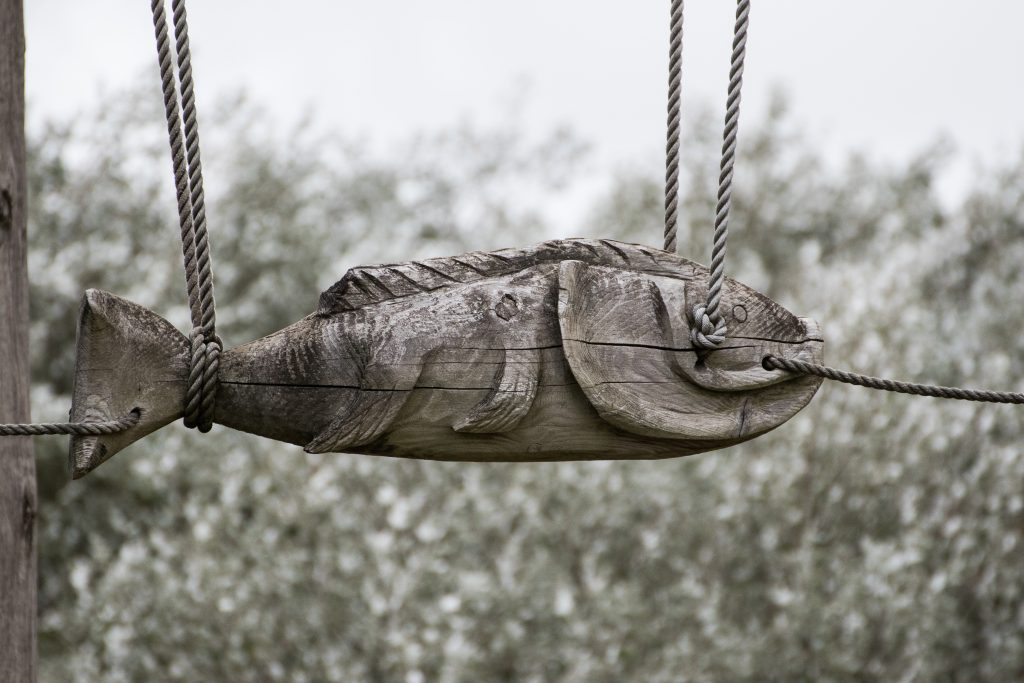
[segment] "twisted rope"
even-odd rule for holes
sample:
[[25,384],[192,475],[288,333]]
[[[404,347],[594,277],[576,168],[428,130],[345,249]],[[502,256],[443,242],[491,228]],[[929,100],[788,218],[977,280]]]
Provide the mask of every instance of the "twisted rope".
[[[177,72],[176,82],[163,0],[151,0],[158,59],[178,206],[178,211],[186,285],[193,328],[190,333],[191,353],[184,422],[187,427],[205,432],[211,429],[218,385],[219,358],[223,344],[216,333],[216,314],[210,250],[205,209],[205,202],[186,11],[183,0],[173,0],[172,4]],[[183,116],[179,111],[179,89]]]
[[678,199],[679,189],[679,157],[681,113],[682,45],[683,19],[683,0],[672,0],[670,14],[669,72],[666,157],[664,250],[675,254],[677,250]]
[[[172,3],[178,72],[176,84],[163,0],[150,0],[177,202],[186,285],[192,322],[190,368],[184,419],[186,426],[205,432],[211,429],[218,383],[218,372],[222,343],[216,332],[216,314],[209,242],[205,211],[205,205],[189,41],[184,0],[176,0]],[[0,436],[25,436],[54,434],[77,435],[102,435],[125,431],[138,424],[141,414],[137,409],[117,420],[77,423],[0,424]],[[178,84],[185,118],[179,111]]]
[[163,0],[152,0],[151,5],[152,10],[166,121],[172,160],[173,176],[175,184],[186,285],[192,320],[201,320],[201,300],[199,296],[198,272],[196,261],[194,232],[183,139],[176,87]]
[[715,348],[726,339],[727,327],[719,309],[725,274],[725,262],[737,142],[743,72],[749,22],[750,0],[738,0],[733,40],[721,161],[708,292],[706,302],[695,305],[692,314],[691,342],[697,347],[707,350]]
[[[707,300],[693,307],[690,338],[696,349],[711,350],[726,340],[727,327],[719,309],[724,278],[724,270],[736,153],[742,82],[749,22],[750,0],[737,0],[719,182]],[[770,355],[763,359],[763,367],[768,370],[781,370],[884,391],[948,399],[999,403],[1024,404],[1024,394],[967,389],[918,384],[873,377],[800,361],[783,359]],[[676,249],[678,174],[679,107],[681,75],[682,0],[673,0],[671,14],[668,138],[666,161],[665,222],[665,250],[675,253]]]
[[[216,315],[209,242],[207,226],[191,60],[184,0],[172,0],[178,74],[176,82],[163,0],[151,0],[151,4],[164,106],[176,193],[186,286],[192,323],[190,367],[184,421],[186,426],[205,432],[211,429],[218,383],[218,372],[222,343],[216,332]],[[59,434],[82,435],[101,435],[125,431],[138,423],[141,414],[136,409],[128,415],[112,421],[69,423],[0,424],[0,436]],[[184,116],[179,112],[179,86]]]
[[195,264],[198,270],[198,295],[200,307],[200,325],[205,336],[212,338],[215,334],[216,316],[212,272],[212,267],[206,218],[204,190],[191,62],[191,56],[184,0],[173,0],[172,4],[182,111],[189,184],[194,244]]
[[[197,409],[186,413],[186,426],[197,426],[202,433],[211,430],[218,383],[219,359],[223,344],[216,333],[216,315],[211,255],[207,228],[202,170],[186,11],[184,0],[173,0],[172,5],[177,57],[179,87],[181,92],[183,118],[196,262],[198,273],[198,295],[200,302],[199,332],[194,328],[191,334],[194,346],[201,346],[203,350],[202,376],[189,384],[192,393],[202,397]],[[193,353],[193,367],[198,362]]]
[[112,434],[126,431],[137,424],[141,415],[137,409],[116,420],[76,423],[44,423],[22,424],[0,424],[0,436],[72,435],[83,436]]
[[762,361],[763,367],[768,370],[781,370],[789,372],[815,376],[839,382],[890,392],[938,398],[982,402],[1017,404],[1024,404],[1024,393],[998,392],[910,383],[869,376],[796,360],[782,359],[768,354]]

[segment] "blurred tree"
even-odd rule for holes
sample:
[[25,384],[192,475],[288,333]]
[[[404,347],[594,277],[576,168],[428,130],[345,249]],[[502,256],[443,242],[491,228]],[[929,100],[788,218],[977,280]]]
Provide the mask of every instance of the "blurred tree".
[[[826,385],[811,407],[779,431],[736,449],[676,461],[510,465],[429,463],[340,455],[317,456],[221,429],[204,436],[173,427],[145,440],[80,483],[65,485],[63,442],[40,440],[40,649],[43,681],[710,681],[1021,680],[1024,674],[1024,479],[1019,408],[953,404]],[[933,184],[949,152],[941,144],[898,169],[857,158],[837,169],[823,163],[780,100],[765,121],[743,130],[729,273],[822,322],[833,362],[878,373],[1020,390],[1024,355],[1018,332],[1024,319],[1024,160],[979,178],[978,188],[959,210],[945,207]],[[584,147],[566,131],[532,143],[514,130],[457,130],[416,139],[384,155],[301,127],[282,136],[258,109],[240,98],[218,106],[204,136],[222,334],[230,345],[276,330],[315,307],[315,297],[350,265],[527,243],[553,235],[539,208],[579,170]],[[114,97],[102,112],[33,131],[31,138],[33,325],[36,415],[53,418],[67,405],[77,302],[84,287],[102,287],[151,307],[183,328],[187,320],[157,92]],[[659,243],[661,198],[657,177],[623,173],[586,221],[593,235]],[[687,182],[680,242],[693,254],[706,255],[716,169],[717,121],[702,115],[686,152]]]

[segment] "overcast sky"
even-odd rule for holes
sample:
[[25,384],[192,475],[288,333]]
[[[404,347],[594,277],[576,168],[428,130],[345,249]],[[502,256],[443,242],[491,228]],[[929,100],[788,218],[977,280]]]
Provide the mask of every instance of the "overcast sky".
[[[650,163],[659,157],[664,130],[668,0],[519,0],[510,3],[487,0],[290,0],[193,0],[188,4],[199,108],[219,92],[242,87],[286,124],[312,110],[321,124],[380,142],[469,119],[484,123],[500,120],[506,108],[515,106],[528,129],[540,133],[566,123],[593,144],[600,168]],[[1024,98],[1020,87],[1024,52],[1024,2],[927,0],[754,0],[742,121],[753,121],[763,112],[773,87],[789,93],[795,112],[832,160],[853,149],[887,160],[900,160],[944,134],[956,142],[963,159],[947,188],[961,186],[975,163],[1016,154],[1024,138]],[[30,118],[69,115],[93,102],[101,86],[112,91],[156,70],[149,4],[146,0],[26,0]],[[723,105],[735,3],[721,0],[688,0],[685,32],[684,99]],[[203,118],[204,129],[217,123]]]

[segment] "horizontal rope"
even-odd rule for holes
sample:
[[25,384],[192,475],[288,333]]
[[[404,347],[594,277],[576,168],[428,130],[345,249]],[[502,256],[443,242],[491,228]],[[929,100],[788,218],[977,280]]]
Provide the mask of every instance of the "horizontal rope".
[[123,432],[138,424],[141,414],[137,409],[116,420],[104,421],[72,423],[36,423],[14,424],[0,424],[0,436],[74,435],[78,436],[103,435]]
[[1024,393],[1000,392],[949,387],[903,382],[869,376],[796,360],[781,359],[768,354],[762,361],[763,367],[768,370],[780,370],[819,377],[848,384],[897,393],[946,399],[1009,404],[1024,404]]

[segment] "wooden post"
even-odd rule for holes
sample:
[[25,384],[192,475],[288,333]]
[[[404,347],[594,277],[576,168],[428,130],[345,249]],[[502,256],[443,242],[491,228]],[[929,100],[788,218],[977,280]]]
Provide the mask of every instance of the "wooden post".
[[[0,422],[29,422],[28,293],[26,241],[26,195],[24,117],[24,56],[25,48],[22,0],[0,0]],[[36,560],[35,537],[36,497],[35,466],[31,440],[28,436],[0,438],[0,683],[30,683],[36,680]]]

